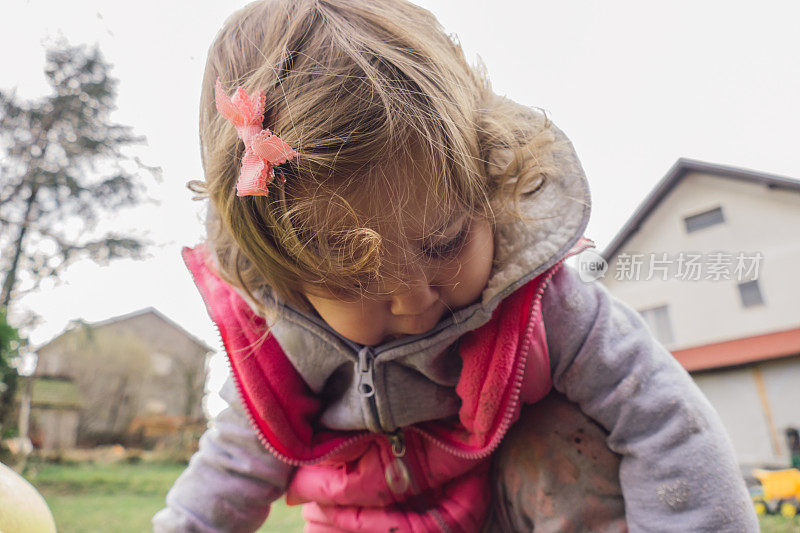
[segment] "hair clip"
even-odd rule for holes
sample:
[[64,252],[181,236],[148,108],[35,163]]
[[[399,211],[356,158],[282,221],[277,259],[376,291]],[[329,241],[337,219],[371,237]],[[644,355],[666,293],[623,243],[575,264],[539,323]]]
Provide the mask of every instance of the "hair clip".
[[[268,196],[268,185],[274,177],[274,166],[284,163],[298,156],[295,150],[268,129],[263,128],[263,114],[265,103],[265,95],[261,93],[250,95],[240,86],[231,98],[228,98],[218,77],[215,86],[215,101],[217,109],[235,127],[239,137],[245,144],[245,150],[242,160],[242,166],[237,183],[237,196]],[[279,174],[281,180],[285,182],[285,178]]]

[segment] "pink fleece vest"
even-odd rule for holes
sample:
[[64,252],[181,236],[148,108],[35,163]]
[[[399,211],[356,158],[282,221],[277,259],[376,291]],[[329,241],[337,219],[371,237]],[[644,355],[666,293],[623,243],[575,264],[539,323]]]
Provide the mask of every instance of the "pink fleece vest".
[[183,255],[223,341],[243,403],[264,446],[280,460],[298,466],[285,495],[290,504],[304,503],[305,531],[478,531],[487,517],[489,500],[489,457],[519,415],[521,401],[528,403],[540,400],[551,389],[549,361],[541,312],[541,295],[560,262],[500,302],[488,323],[462,336],[459,348],[464,367],[455,391],[463,403],[457,417],[416,424],[403,429],[406,453],[400,458],[408,472],[410,481],[400,494],[385,475],[397,459],[386,435],[364,431],[344,432],[324,429],[316,422],[322,407],[266,328],[265,323],[236,292],[208,267],[204,246],[184,250]]

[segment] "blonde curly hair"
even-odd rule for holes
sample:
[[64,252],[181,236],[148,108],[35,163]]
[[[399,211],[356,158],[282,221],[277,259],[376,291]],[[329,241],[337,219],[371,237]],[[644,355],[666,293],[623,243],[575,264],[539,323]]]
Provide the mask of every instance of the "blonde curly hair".
[[[497,222],[499,217],[519,215],[518,200],[540,188],[548,175],[553,136],[543,115],[494,94],[481,66],[470,67],[457,40],[447,35],[431,13],[403,0],[263,0],[249,5],[229,17],[210,48],[204,74],[200,112],[200,136],[205,182],[191,182],[190,188],[211,200],[207,221],[209,245],[221,276],[260,305],[268,305],[254,294],[267,290],[280,300],[306,310],[310,309],[301,288],[310,283],[356,291],[381,278],[384,238],[379,229],[382,217],[402,229],[403,206],[412,198],[414,188],[424,187],[437,210],[449,215],[465,214]],[[232,125],[215,110],[214,85],[218,76],[229,93],[237,86],[267,95],[263,123],[301,154],[279,168],[287,183],[272,182],[268,197],[236,197],[236,184],[244,148]],[[390,191],[393,206],[362,207],[377,187]]]

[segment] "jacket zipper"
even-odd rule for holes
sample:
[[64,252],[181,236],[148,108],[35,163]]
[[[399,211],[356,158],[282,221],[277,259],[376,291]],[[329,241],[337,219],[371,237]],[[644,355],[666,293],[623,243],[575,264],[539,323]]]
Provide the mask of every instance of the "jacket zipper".
[[358,351],[357,374],[357,389],[359,393],[366,401],[368,406],[366,416],[370,419],[368,425],[368,429],[375,427],[383,430],[377,406],[374,376],[374,366],[375,356],[371,347],[364,346]]
[[362,396],[371,398],[374,401],[375,390],[374,385],[374,355],[369,347],[363,347],[358,354],[358,382],[357,386],[359,392]]
[[[395,431],[385,433],[389,441],[393,458],[385,467],[384,472],[387,485],[392,492],[399,495],[404,493],[411,489],[414,494],[418,494],[418,487],[406,462],[406,447],[405,436],[401,428]],[[374,354],[370,347],[363,347],[358,354],[358,380],[357,387],[360,394],[368,401],[371,413],[377,426],[380,425],[375,397],[374,376]]]

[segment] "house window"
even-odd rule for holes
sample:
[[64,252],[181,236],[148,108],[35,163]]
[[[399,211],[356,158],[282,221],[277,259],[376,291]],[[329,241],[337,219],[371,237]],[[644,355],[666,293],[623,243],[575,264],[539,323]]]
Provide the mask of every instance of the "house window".
[[725,222],[721,206],[716,208],[693,215],[685,217],[684,220],[687,233],[694,232],[714,225],[721,224]]
[[654,336],[663,344],[669,344],[674,342],[674,336],[668,311],[668,306],[664,306],[656,307],[639,311]]
[[173,362],[168,356],[158,352],[156,352],[151,354],[152,371],[156,376],[163,377],[168,375],[172,370]]
[[149,414],[162,414],[166,413],[166,409],[167,405],[163,400],[157,399],[148,399],[145,403],[145,412]]
[[764,303],[760,288],[758,284],[758,280],[753,280],[738,284],[739,293],[743,307],[749,307],[762,304]]

